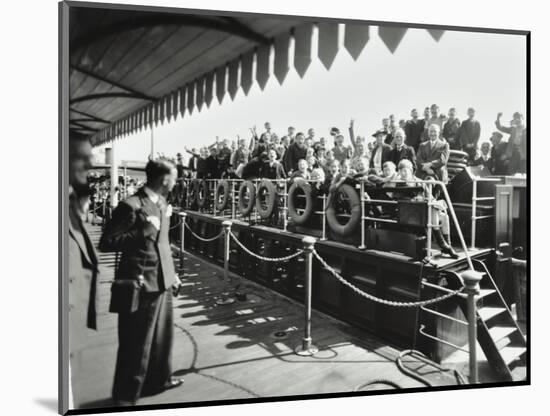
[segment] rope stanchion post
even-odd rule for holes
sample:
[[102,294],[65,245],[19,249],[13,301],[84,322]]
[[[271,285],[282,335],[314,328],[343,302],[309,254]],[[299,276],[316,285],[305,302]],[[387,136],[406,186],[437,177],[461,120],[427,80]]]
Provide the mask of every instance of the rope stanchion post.
[[428,201],[427,220],[427,238],[426,240],[427,244],[426,257],[431,260],[432,256],[432,231],[433,227],[432,222],[432,184],[427,182],[427,192],[428,196],[427,197]]
[[366,249],[365,240],[365,195],[364,182],[362,181],[360,185],[360,189],[361,213],[361,242],[359,247],[358,248],[362,250]]
[[187,213],[183,212],[180,212],[179,214],[181,221],[181,226],[180,224],[181,229],[180,242],[180,272],[184,273],[183,272],[184,268],[183,263],[184,265],[184,260],[185,238],[185,224]]
[[[224,241],[224,273],[223,277],[226,283],[228,283],[232,288],[232,279],[229,273],[230,242],[231,234],[231,228],[232,222],[227,220],[222,222]],[[219,305],[226,305],[234,303],[236,299],[229,297],[227,293],[223,293],[221,298],[215,302]]]
[[305,320],[304,337],[301,344],[295,350],[295,354],[302,356],[313,356],[318,352],[318,348],[312,344],[311,331],[311,311],[312,289],[312,259],[315,241],[317,241],[312,237],[304,237],[302,240],[304,246],[303,250],[305,255],[305,287],[306,291],[305,302]]
[[235,207],[236,198],[235,195],[235,182],[233,179],[231,182],[231,218],[234,219],[235,219],[236,210]]
[[323,193],[322,199],[323,203],[322,220],[322,234],[321,241],[323,241],[327,240],[326,233],[326,220],[327,200],[327,196]]
[[287,220],[288,214],[288,200],[287,202],[288,196],[288,186],[286,181],[284,182],[283,201],[283,230],[287,232],[288,218]]
[[466,270],[461,275],[464,281],[465,286],[464,291],[467,295],[467,312],[469,349],[469,375],[471,383],[478,383],[477,349],[477,317],[476,304],[480,289],[479,283],[484,274],[473,270]]

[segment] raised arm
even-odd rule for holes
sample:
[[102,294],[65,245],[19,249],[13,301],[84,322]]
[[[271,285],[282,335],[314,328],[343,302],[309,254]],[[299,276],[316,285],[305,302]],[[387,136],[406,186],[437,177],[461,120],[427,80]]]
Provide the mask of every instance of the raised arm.
[[351,119],[350,121],[349,130],[350,138],[354,151],[356,148],[356,140],[354,130],[354,119]]
[[512,133],[512,128],[508,127],[502,126],[500,122],[500,118],[502,117],[502,113],[498,113],[497,118],[495,122],[495,125],[498,130],[505,133],[510,134]]

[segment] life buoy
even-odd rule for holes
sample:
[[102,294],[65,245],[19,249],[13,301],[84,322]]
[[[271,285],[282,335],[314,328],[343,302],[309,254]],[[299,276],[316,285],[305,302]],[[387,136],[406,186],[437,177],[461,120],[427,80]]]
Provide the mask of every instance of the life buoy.
[[463,169],[464,168],[468,165],[464,163],[449,162],[448,164],[447,162],[447,168]]
[[198,188],[196,192],[196,201],[199,208],[203,208],[206,207],[208,200],[209,195],[208,194],[208,186],[206,180],[201,180],[199,183]]
[[[314,208],[314,199],[312,187],[309,183],[303,180],[295,180],[288,192],[288,213],[294,223],[298,225],[302,225],[306,223],[312,215]],[[305,197],[305,206],[302,213],[300,214],[297,209],[297,194],[300,189],[303,192]]]
[[230,199],[230,186],[229,181],[225,180],[221,180],[218,184],[216,191],[216,208],[218,211],[222,211],[226,209],[229,203]]
[[[254,207],[255,203],[256,192],[254,184],[250,181],[244,181],[241,185],[239,189],[239,210],[243,216],[248,216],[252,211]],[[249,198],[247,202],[245,200],[245,195],[248,190]]]
[[275,184],[271,181],[267,179],[263,179],[259,184],[256,193],[256,208],[259,214],[262,219],[269,219],[272,215],[275,209],[276,202],[277,190]]
[[336,194],[334,198],[331,198],[331,202],[326,211],[326,217],[329,227],[338,237],[345,237],[351,235],[356,229],[361,220],[361,201],[358,192],[351,186],[347,184],[343,184],[337,189],[336,193],[344,194],[348,199],[350,206],[350,218],[345,224],[341,224],[338,220],[335,204]]

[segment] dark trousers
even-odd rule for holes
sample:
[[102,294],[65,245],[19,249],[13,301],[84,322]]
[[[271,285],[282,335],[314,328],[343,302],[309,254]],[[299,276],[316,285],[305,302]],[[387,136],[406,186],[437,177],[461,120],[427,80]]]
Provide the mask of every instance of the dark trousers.
[[173,325],[172,294],[170,290],[162,292],[141,293],[139,307],[136,312],[127,314],[119,314],[118,327],[119,346],[112,395],[114,399],[135,402],[142,396],[155,394],[163,391],[165,385],[169,380],[172,372],[171,363],[171,357],[173,338]]

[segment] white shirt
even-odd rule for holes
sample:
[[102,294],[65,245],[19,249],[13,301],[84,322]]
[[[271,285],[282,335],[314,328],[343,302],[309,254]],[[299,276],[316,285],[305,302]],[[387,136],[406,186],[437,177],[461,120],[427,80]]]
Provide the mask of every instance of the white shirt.
[[374,163],[374,167],[377,171],[382,170],[382,158],[383,148],[384,147],[380,146],[376,148],[373,163]]

